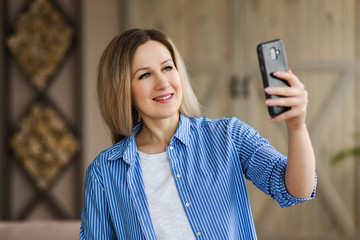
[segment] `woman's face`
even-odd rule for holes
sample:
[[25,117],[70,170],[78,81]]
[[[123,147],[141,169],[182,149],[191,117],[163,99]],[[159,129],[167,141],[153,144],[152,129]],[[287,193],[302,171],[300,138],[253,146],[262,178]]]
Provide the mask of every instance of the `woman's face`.
[[180,76],[175,66],[169,51],[164,45],[156,41],[150,40],[138,47],[133,57],[131,70],[132,76],[131,90],[133,103],[141,117],[145,122],[147,119],[156,120],[172,117],[178,117],[182,98],[182,90]]

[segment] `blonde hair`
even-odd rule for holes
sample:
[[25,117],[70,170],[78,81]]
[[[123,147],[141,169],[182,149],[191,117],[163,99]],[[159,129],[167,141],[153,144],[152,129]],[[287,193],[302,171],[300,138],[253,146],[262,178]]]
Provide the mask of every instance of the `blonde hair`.
[[136,50],[139,46],[150,40],[154,40],[163,44],[170,52],[174,63],[179,73],[181,80],[183,92],[182,101],[180,108],[180,112],[186,116],[191,117],[196,117],[200,116],[200,105],[195,95],[191,86],[184,62],[174,44],[167,35],[157,30],[147,29],[131,29],[117,36],[108,44],[103,53],[99,65],[98,70],[97,89],[99,105],[102,117],[111,131],[113,143],[115,143],[127,136],[131,136],[135,125],[140,121],[140,117],[132,103],[131,90],[131,63]]

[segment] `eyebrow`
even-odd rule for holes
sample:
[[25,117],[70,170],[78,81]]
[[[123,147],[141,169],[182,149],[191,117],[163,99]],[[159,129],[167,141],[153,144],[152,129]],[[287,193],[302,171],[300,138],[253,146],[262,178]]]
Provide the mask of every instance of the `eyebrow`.
[[[143,68],[139,68],[133,73],[134,77],[138,71],[147,70],[151,67],[141,67]],[[172,62],[172,59],[167,59],[163,61],[159,64],[162,65],[168,62]]]

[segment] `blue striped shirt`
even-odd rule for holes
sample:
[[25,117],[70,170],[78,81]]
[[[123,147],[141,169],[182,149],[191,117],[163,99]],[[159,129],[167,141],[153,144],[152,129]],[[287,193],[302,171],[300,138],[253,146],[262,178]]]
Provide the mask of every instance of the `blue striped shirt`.
[[[297,199],[288,194],[285,187],[284,178],[287,157],[278,152],[251,127],[235,118],[211,120],[203,117],[199,118],[188,118],[181,115],[178,128],[166,150],[180,199],[196,239],[257,239],[244,178],[250,180],[254,185],[277,201],[281,207],[286,207],[306,201],[313,198],[315,194],[315,188],[311,198],[306,199]],[[80,239],[156,239],[149,211],[135,139],[136,134],[141,130],[141,123],[134,128],[134,135],[124,139],[99,155],[89,167],[86,174],[85,195],[80,233]]]

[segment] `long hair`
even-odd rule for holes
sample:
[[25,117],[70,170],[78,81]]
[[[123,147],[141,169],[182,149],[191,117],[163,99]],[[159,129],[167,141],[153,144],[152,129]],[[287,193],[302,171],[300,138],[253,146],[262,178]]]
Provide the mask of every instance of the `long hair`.
[[183,91],[182,102],[180,106],[180,112],[186,116],[191,117],[198,117],[200,114],[200,106],[191,86],[184,63],[179,53],[174,44],[167,35],[157,30],[147,29],[131,29],[117,36],[108,44],[103,53],[99,65],[98,70],[97,89],[99,105],[101,114],[105,122],[111,131],[113,143],[115,143],[127,136],[131,136],[135,125],[140,121],[140,117],[132,103],[131,88],[131,65],[135,52],[139,46],[150,40],[158,41],[166,47],[169,51],[175,66],[179,73]]

